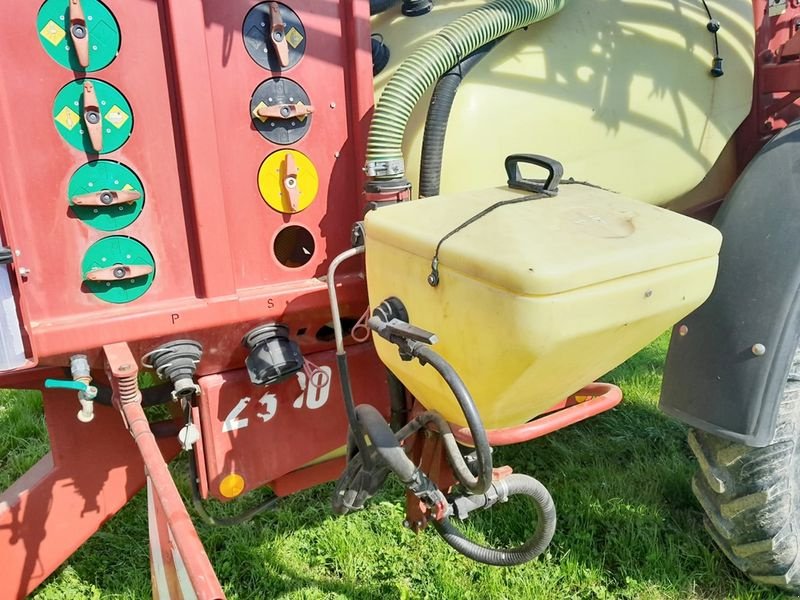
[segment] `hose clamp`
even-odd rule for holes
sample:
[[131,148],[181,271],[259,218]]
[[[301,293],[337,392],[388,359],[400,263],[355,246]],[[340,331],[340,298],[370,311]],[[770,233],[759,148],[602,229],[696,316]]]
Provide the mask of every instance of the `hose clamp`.
[[403,158],[394,158],[392,159],[367,161],[364,171],[368,177],[375,178],[398,178],[403,176],[405,171],[404,162]]

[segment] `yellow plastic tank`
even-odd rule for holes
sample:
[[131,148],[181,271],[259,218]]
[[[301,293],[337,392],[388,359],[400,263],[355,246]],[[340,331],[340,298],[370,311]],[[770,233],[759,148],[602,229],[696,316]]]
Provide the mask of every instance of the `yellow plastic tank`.
[[[434,288],[427,282],[437,244],[444,236],[495,202],[524,197],[527,193],[505,187],[454,194],[388,206],[369,213],[366,218],[366,265],[370,304],[375,306],[388,297],[397,296],[408,310],[411,323],[436,333],[440,341],[433,347],[452,364],[470,389],[487,428],[512,426],[526,422],[628,358],[707,299],[715,280],[721,236],[715,228],[673,212],[593,187],[561,183],[559,196],[503,205],[445,240],[439,252],[440,283]],[[401,360],[396,347],[374,336],[379,356],[424,406],[439,411],[450,422],[465,426],[465,421],[448,388],[431,367]]]
[[[755,32],[752,0],[707,0],[709,8],[722,25],[718,37],[725,74],[717,79],[709,75],[715,42],[706,27],[709,20],[701,0],[570,0],[558,15],[509,35],[471,70],[459,88],[450,117],[443,157],[441,192],[447,194],[496,185],[504,156],[513,152],[534,152],[557,157],[569,166],[568,174],[652,204],[665,205],[682,196],[682,208],[697,206],[725,195],[737,173],[733,146],[722,152],[751,109]],[[372,31],[382,36],[391,52],[388,66],[375,79],[375,100],[404,59],[444,26],[488,0],[435,0],[432,13],[414,19],[402,16],[399,4],[372,18]],[[431,89],[415,109],[405,135],[404,152],[407,176],[417,190],[422,135]]]

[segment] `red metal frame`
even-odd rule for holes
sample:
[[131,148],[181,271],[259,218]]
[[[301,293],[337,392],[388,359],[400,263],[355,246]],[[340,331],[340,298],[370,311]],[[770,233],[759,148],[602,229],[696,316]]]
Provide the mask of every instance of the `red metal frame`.
[[[497,446],[507,445],[525,442],[548,434],[596,415],[611,409],[620,403],[622,399],[622,391],[615,385],[604,383],[592,383],[573,395],[563,402],[553,407],[549,413],[522,425],[508,428],[488,430],[487,435],[490,445]],[[468,428],[453,428],[453,432],[457,440],[463,444],[472,445],[473,441]]]
[[[230,499],[220,495],[219,484],[231,472],[243,477],[245,484],[242,493],[261,487],[303,467],[319,457],[344,448],[348,428],[334,350],[305,356],[306,360],[321,371],[313,375],[314,383],[310,383],[308,375],[302,372],[280,383],[266,387],[253,385],[246,371],[242,369],[199,378],[201,390],[195,410],[195,422],[200,424],[203,458],[199,463],[200,488],[204,497],[209,495],[224,501]],[[388,419],[389,411],[387,384],[381,374],[385,372],[370,343],[351,346],[348,353],[353,391],[359,401],[373,404]]]
[[[21,598],[26,596],[131,499],[145,485],[145,472],[141,457],[118,412],[112,408],[97,406],[92,423],[79,423],[75,417],[78,407],[74,392],[47,390],[43,396],[44,412],[50,438],[50,452],[0,496],[0,562],[3,572],[0,582],[0,598]],[[158,440],[159,450],[167,461],[177,455],[179,449],[176,439]]]
[[114,403],[122,414],[125,423],[141,455],[147,477],[150,532],[152,574],[156,596],[161,595],[166,598],[197,598],[201,600],[217,600],[225,597],[215,573],[173,480],[141,404],[142,397],[137,384],[138,367],[128,345],[123,343],[104,346],[108,374],[114,390]]
[[768,140],[800,115],[800,106],[796,103],[800,96],[800,62],[797,47],[800,40],[797,36],[800,31],[800,3],[796,0],[788,0],[786,11],[779,16],[767,16],[771,0],[753,0],[753,5],[756,35],[756,53],[753,104],[750,115],[740,127],[736,136],[739,168],[743,170],[755,154]]
[[[241,29],[243,18],[256,0],[110,0],[106,3],[120,24],[123,42],[119,56],[106,68],[90,75],[115,85],[128,97],[134,112],[133,136],[118,150],[102,157],[129,165],[143,180],[148,200],[139,219],[120,233],[140,239],[152,251],[157,263],[154,285],[143,297],[127,305],[109,305],[80,289],[80,261],[88,246],[109,234],[93,230],[71,216],[67,208],[66,185],[73,171],[92,158],[68,146],[55,131],[50,110],[57,91],[75,76],[45,55],[34,32],[18,23],[35,23],[39,3],[14,0],[15,20],[1,28],[11,51],[0,56],[0,116],[0,153],[20,159],[13,167],[8,160],[0,178],[0,206],[6,242],[17,251],[14,282],[33,363],[66,366],[69,353],[85,352],[99,368],[101,346],[124,338],[138,357],[162,340],[189,335],[203,343],[207,351],[200,373],[213,373],[242,366],[243,353],[239,343],[243,333],[256,324],[279,319],[289,324],[305,353],[331,347],[314,336],[330,319],[324,286],[318,279],[330,259],[349,246],[349,227],[361,217],[361,167],[368,116],[373,104],[368,1],[292,3],[307,28],[307,55],[284,75],[302,84],[318,108],[308,135],[291,147],[306,153],[314,161],[321,180],[317,199],[306,211],[286,216],[268,208],[258,192],[256,177],[261,160],[279,148],[253,131],[248,102],[255,87],[273,74],[261,68],[245,52]],[[313,234],[316,250],[307,265],[294,269],[279,264],[271,252],[272,237],[287,224],[301,224]],[[366,294],[357,262],[340,275],[342,315],[356,318],[364,311]],[[19,106],[25,106],[26,119],[19,120]],[[31,270],[27,277],[20,276],[20,266]]]

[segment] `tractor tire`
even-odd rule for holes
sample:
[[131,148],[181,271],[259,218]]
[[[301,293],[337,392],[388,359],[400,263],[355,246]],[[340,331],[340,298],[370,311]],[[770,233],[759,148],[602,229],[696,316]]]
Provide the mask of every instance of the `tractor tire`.
[[754,448],[730,441],[700,430],[689,430],[688,443],[700,464],[692,482],[693,491],[706,513],[705,524],[715,542],[736,567],[756,582],[779,587],[796,594],[800,593],[800,347],[795,354],[783,392],[774,435],[769,445],[761,448]]

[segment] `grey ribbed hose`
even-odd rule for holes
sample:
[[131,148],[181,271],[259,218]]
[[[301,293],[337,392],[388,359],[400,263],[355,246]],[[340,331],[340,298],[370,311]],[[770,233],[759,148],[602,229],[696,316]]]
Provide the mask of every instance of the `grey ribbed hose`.
[[[501,36],[552,16],[562,9],[567,0],[494,0],[464,15],[448,25],[414,52],[402,63],[385,88],[376,107],[370,128],[367,146],[367,173],[371,175],[376,162],[402,160],[402,143],[407,124],[414,108],[427,89],[437,81],[441,76],[475,50]],[[391,179],[403,177],[403,172],[396,171],[380,177]]]

